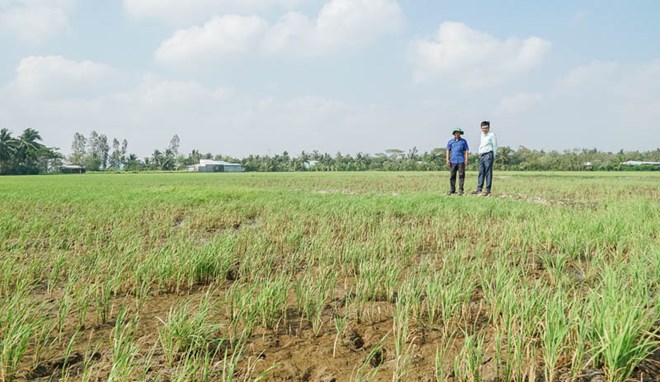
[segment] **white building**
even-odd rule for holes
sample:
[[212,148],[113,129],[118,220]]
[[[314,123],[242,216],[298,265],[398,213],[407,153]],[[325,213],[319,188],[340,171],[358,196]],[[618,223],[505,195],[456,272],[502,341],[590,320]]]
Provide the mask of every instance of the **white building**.
[[639,166],[642,165],[660,165],[660,162],[641,161],[631,161],[633,160],[629,161],[623,162],[620,164],[625,165]]
[[239,163],[231,163],[224,161],[219,161],[202,159],[200,163],[192,166],[187,166],[187,171],[192,172],[244,172],[244,167]]

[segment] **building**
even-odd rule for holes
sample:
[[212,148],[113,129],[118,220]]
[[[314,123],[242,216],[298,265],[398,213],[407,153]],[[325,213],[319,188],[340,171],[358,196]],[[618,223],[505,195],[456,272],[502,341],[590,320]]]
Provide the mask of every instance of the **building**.
[[74,165],[62,165],[60,168],[60,172],[66,174],[81,174],[86,172],[86,170],[84,166]]
[[187,166],[187,171],[192,172],[244,172],[244,167],[239,163],[231,163],[224,161],[219,161],[202,159],[200,163],[192,166]]
[[633,160],[629,161],[623,162],[620,164],[625,165],[637,166],[646,165],[660,165],[660,162],[640,161],[631,161]]

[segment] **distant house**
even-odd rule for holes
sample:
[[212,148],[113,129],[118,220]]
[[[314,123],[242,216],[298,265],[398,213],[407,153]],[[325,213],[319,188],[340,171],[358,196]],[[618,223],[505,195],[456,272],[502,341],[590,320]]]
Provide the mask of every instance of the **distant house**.
[[86,170],[84,166],[74,165],[62,165],[60,168],[60,172],[66,174],[82,174],[86,172]]
[[192,172],[244,172],[244,167],[239,163],[230,163],[225,161],[205,160],[200,160],[200,163],[195,165],[189,166],[187,167],[187,171]]
[[305,169],[310,169],[316,167],[316,166],[318,163],[318,161],[314,160],[309,160],[311,161],[307,161],[303,164]]
[[625,165],[638,166],[643,165],[660,165],[660,162],[639,161],[627,161],[620,164]]

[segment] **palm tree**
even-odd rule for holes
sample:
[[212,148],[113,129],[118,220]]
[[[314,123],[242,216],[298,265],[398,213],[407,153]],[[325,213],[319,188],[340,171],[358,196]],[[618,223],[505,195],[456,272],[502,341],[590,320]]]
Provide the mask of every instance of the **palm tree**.
[[26,128],[23,132],[17,139],[17,150],[19,154],[19,157],[24,157],[21,159],[32,159],[41,149],[45,147],[43,144],[39,143],[42,139],[39,132],[31,128]]
[[17,144],[17,140],[11,136],[11,133],[8,129],[4,128],[0,130],[0,172],[3,172],[7,164],[13,160],[16,153]]
[[36,169],[36,163],[40,153],[46,147],[38,141],[42,141],[42,139],[38,131],[31,128],[27,128],[23,132],[16,140],[16,158],[22,173],[37,173],[39,169]]
[[15,150],[15,141],[13,137],[12,138],[11,133],[8,129],[4,128],[0,130],[0,160],[5,161],[10,159],[12,155]]

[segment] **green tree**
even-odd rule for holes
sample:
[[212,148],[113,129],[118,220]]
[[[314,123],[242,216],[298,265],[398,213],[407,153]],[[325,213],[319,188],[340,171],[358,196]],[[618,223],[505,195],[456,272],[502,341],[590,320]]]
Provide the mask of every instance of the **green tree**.
[[81,166],[85,164],[87,153],[86,149],[87,145],[87,140],[84,135],[77,132],[75,132],[71,148],[71,154],[69,157],[69,162],[72,164],[79,165]]
[[0,174],[4,173],[10,166],[10,163],[14,157],[16,152],[17,144],[17,140],[13,137],[8,129],[4,128],[0,130]]

